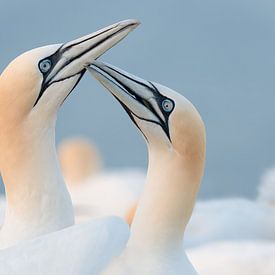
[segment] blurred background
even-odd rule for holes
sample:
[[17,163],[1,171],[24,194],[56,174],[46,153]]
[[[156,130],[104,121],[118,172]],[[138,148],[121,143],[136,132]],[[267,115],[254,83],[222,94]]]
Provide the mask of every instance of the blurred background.
[[[162,83],[183,94],[195,104],[205,121],[207,132],[207,158],[205,175],[200,193],[201,198],[238,196],[255,197],[260,176],[265,169],[273,165],[275,161],[275,110],[274,106],[275,96],[274,88],[275,50],[275,2],[271,0],[233,0],[229,1],[207,0],[131,1],[122,0],[110,1],[77,1],[65,0],[53,1],[2,1],[0,12],[0,72],[4,69],[10,61],[22,52],[39,46],[64,42],[92,32],[117,21],[130,18],[139,19],[143,24],[121,43],[104,55],[102,59],[146,79]],[[87,74],[60,110],[57,127],[57,143],[67,136],[84,136],[92,139],[103,153],[105,166],[109,168],[124,167],[140,167],[146,169],[147,161],[146,145],[141,135],[115,100],[97,83]]]

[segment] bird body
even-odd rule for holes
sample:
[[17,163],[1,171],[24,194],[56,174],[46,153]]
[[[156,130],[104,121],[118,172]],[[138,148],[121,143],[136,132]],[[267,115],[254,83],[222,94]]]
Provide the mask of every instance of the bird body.
[[128,239],[129,235],[128,225],[119,218],[111,217],[104,217],[106,218],[95,219],[87,223],[79,225],[75,225],[25,242],[4,250],[0,250],[0,274],[11,275],[81,275],[100,274],[103,269],[108,265],[112,258],[120,254]]
[[147,275],[183,275],[181,274],[193,275],[197,274],[185,253],[183,249],[178,250],[171,249],[167,249],[161,252],[157,250],[147,250],[127,247],[125,251],[104,271],[101,273],[104,275],[114,274],[123,275],[140,275],[138,274]]

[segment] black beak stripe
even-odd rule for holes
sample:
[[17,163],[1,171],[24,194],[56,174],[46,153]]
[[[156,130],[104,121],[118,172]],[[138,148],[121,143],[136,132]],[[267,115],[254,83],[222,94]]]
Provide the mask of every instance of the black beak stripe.
[[[140,117],[133,112],[124,104],[119,100],[118,100],[122,105],[125,110],[126,108],[126,110],[129,115],[129,111],[132,115],[129,117],[133,120],[132,116],[133,115],[140,119],[146,121],[157,124],[162,127],[168,138],[171,142],[168,124],[168,120],[169,116],[167,113],[162,112],[164,116],[165,120],[164,122],[163,120],[150,103],[140,96],[132,89],[126,85],[120,80],[114,76],[109,74],[107,71],[102,68],[100,68],[95,64],[92,65],[96,67],[101,71],[102,71],[116,81],[118,83],[112,82],[116,85],[118,84],[117,83],[126,90],[129,95],[130,95],[141,104],[147,108],[149,110],[157,117],[159,121],[156,121]],[[161,95],[157,88],[150,81],[151,88],[150,86],[127,75],[125,75],[121,72],[111,67],[105,65],[106,67],[120,75],[150,90],[153,94],[158,104],[158,106],[161,106],[161,102],[165,99],[167,98],[162,95]],[[137,125],[135,121],[133,122]],[[100,73],[99,71],[96,72]],[[140,129],[138,126],[137,127]]]
[[[65,78],[61,79],[51,82],[52,79],[65,67],[75,60],[80,58],[84,55],[97,47],[114,36],[123,31],[131,26],[132,25],[128,25],[123,28],[114,33],[113,33],[94,44],[90,47],[85,50],[72,58],[67,60],[56,73],[56,74],[52,76],[49,80],[46,81],[47,77],[61,58],[64,53],[73,47],[79,45],[107,32],[116,27],[114,27],[107,29],[93,36],[68,46],[69,47],[63,48],[65,44],[64,44],[52,55],[45,59],[50,59],[52,62],[52,67],[50,71],[43,75],[43,80],[40,92],[37,99],[36,100],[33,107],[35,107],[44,93],[47,88],[54,83],[66,80],[67,79],[75,76],[79,74],[80,76],[79,80],[77,81],[79,82],[83,76],[86,70],[87,69],[83,69],[79,72]],[[96,57],[96,59],[100,57],[100,55]],[[134,25],[136,24],[131,24]]]

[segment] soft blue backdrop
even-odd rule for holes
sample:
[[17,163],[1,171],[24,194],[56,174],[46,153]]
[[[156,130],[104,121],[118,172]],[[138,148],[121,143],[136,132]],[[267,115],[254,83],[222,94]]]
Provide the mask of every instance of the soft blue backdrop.
[[[136,18],[142,22],[141,26],[125,40],[106,54],[102,59],[121,67],[142,77],[162,83],[182,93],[196,105],[205,121],[207,130],[207,160],[206,171],[201,193],[201,197],[239,195],[254,196],[260,175],[265,168],[273,164],[275,160],[275,131],[274,127],[275,115],[275,76],[275,2],[271,0],[233,0],[229,1],[207,0],[131,1],[127,0],[105,1],[77,0],[41,1],[34,0],[18,1],[2,1],[0,11],[0,70],[4,69],[8,62],[20,53],[37,46],[66,41],[94,31],[104,26],[123,19]],[[104,155],[106,167],[135,166],[146,167],[146,148],[142,138],[118,104],[87,74],[60,112],[57,128],[57,141],[72,135],[86,135],[98,144]]]

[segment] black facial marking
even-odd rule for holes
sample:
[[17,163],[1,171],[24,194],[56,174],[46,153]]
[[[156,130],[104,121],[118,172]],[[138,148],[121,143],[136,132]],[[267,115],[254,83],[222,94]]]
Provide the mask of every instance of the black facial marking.
[[[40,91],[38,96],[35,102],[33,107],[35,107],[38,102],[44,93],[44,92],[49,86],[46,82],[46,80],[48,76],[52,71],[55,66],[60,59],[62,54],[61,47],[62,49],[62,45],[55,53],[50,56],[43,59],[39,61],[38,67],[40,71],[43,75],[43,79]],[[40,70],[40,65],[44,60],[48,60],[48,58],[51,62],[51,69],[45,73]]]
[[[172,113],[175,107],[175,104],[173,100],[165,96],[163,96],[152,82],[148,81],[149,85],[145,83],[126,75],[112,67],[105,65],[107,68],[128,79],[148,89],[152,92],[162,114],[164,118],[164,121],[163,119],[149,102],[137,94],[132,88],[127,86],[123,82],[113,75],[110,75],[104,68],[100,68],[94,64],[92,65],[94,66],[108,75],[112,78],[120,85],[132,96],[149,110],[157,117],[159,121],[155,121],[140,117],[127,108],[119,99],[119,101],[126,110],[128,114],[131,113],[131,114],[130,118],[133,115],[142,120],[157,124],[162,127],[168,138],[171,141],[169,129],[169,124],[168,122],[170,114]],[[173,108],[168,112],[164,110],[163,111],[162,102],[166,99],[167,99],[173,103]],[[135,121],[134,122],[136,125]]]
[[75,60],[80,58],[84,55],[105,42],[114,36],[128,28],[129,28],[130,25],[128,25],[114,33],[111,34],[104,38],[103,38],[96,43],[92,45],[84,51],[73,57],[67,60],[62,65],[58,71],[49,79],[47,79],[49,75],[55,67],[58,62],[61,58],[63,54],[73,47],[92,39],[107,32],[116,27],[116,26],[107,29],[103,31],[92,36],[77,42],[68,46],[65,45],[67,44],[63,44],[55,53],[48,57],[43,59],[39,62],[38,66],[38,68],[40,63],[47,59],[51,60],[51,69],[45,73],[44,73],[40,70],[43,75],[43,79],[40,91],[38,97],[35,102],[33,107],[35,107],[44,93],[47,88],[54,83],[65,80],[66,79],[74,76],[80,74],[80,79],[81,79],[86,70],[83,70],[79,72],[74,75],[68,77],[57,81],[51,81],[56,75],[59,72],[65,67],[69,64]]
[[119,98],[112,94],[122,106],[127,113],[130,118],[132,121],[140,131],[148,143],[148,139],[147,138],[136,122],[133,116],[133,115],[137,116],[119,99]]
[[[173,111],[175,107],[175,103],[172,99],[162,95],[156,87],[152,82],[148,81],[152,86],[154,91],[154,94],[158,104],[160,110],[161,110],[163,117],[164,115],[165,121],[161,125],[163,129],[167,135],[170,141],[171,141],[169,129],[169,123],[168,123],[170,115]],[[167,99],[170,100],[173,104],[173,108],[168,112],[164,110],[163,111],[162,102]]]
[[63,104],[68,97],[72,92],[78,84],[82,78],[86,71],[86,69],[83,69],[83,71],[79,73],[80,75],[79,79],[77,81],[71,90],[62,102],[61,105],[63,105]]

